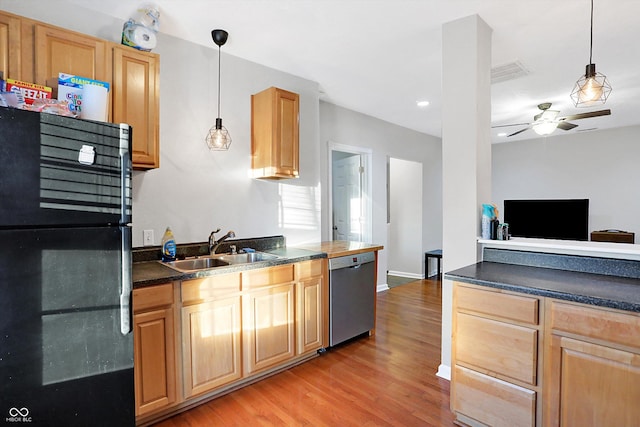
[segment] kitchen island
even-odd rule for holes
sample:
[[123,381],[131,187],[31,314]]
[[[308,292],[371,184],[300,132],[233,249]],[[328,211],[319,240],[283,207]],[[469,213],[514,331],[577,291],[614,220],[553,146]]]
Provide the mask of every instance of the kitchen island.
[[[540,246],[538,251],[527,251],[526,242],[512,242],[509,247],[489,243],[484,249],[482,262],[446,273],[446,278],[454,281],[453,297],[451,406],[460,424],[504,426],[522,425],[535,426],[579,425],[584,426],[610,425],[635,426],[640,420],[640,411],[636,404],[640,393],[640,264],[631,252],[626,259],[585,255],[603,249],[581,244],[582,255],[552,253],[554,248]],[[616,253],[635,251],[631,246],[603,248]],[[562,253],[570,243],[558,243]]]

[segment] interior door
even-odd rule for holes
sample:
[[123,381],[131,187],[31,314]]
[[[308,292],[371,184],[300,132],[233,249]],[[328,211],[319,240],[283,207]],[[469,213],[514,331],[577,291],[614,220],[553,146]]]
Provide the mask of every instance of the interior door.
[[359,155],[355,154],[341,159],[335,160],[333,163],[333,227],[333,240],[363,241],[363,236],[362,222],[363,212],[362,187],[362,175],[361,160]]

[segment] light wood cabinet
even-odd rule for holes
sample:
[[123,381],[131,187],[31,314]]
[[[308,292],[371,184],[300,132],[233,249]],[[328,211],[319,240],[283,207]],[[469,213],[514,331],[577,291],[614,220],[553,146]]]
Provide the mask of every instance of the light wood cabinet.
[[550,299],[546,301],[548,315],[547,324],[548,344],[545,355],[545,426],[636,426],[640,425],[640,408],[637,404],[640,400],[640,314],[575,304]]
[[252,164],[253,176],[257,178],[278,179],[295,178],[299,177],[299,95],[279,88],[272,87],[252,96],[252,127],[251,131],[252,151]]
[[296,275],[297,279],[296,290],[296,328],[297,354],[303,354],[316,351],[323,346],[323,302],[322,304],[324,282],[323,271],[323,264],[321,260],[313,260],[297,264]]
[[142,416],[168,407],[176,402],[176,364],[174,320],[174,301],[172,284],[165,284],[133,290],[134,354],[134,363],[136,416]]
[[185,386],[185,397],[189,398],[214,389],[239,379],[242,375],[241,358],[241,314],[240,273],[233,273],[182,282],[182,331],[183,367]]
[[453,320],[451,405],[459,423],[477,426],[532,426],[541,425],[541,407],[538,400],[542,389],[539,374],[541,370],[542,326],[539,321],[540,298],[516,295],[498,290],[487,290],[455,282]]
[[14,79],[18,79],[21,74],[21,20],[17,17],[0,12],[0,71],[2,71],[4,79],[10,78]]
[[143,169],[159,168],[159,55],[111,42],[8,13],[0,12],[0,71],[4,71],[4,77],[53,87],[56,97],[59,72],[109,82],[111,86],[110,95],[109,121],[117,123],[129,123],[133,128],[132,160],[134,169]]
[[35,83],[50,86],[57,84],[59,73],[65,73],[108,82],[112,82],[109,55],[110,48],[107,41],[91,37],[71,31],[43,24],[35,24]]
[[159,168],[159,60],[157,55],[143,52],[123,46],[113,46],[113,121],[127,123],[133,127],[132,161],[136,169]]
[[243,353],[245,374],[249,375],[278,365],[291,359],[296,355],[295,340],[294,276],[293,269],[293,263],[281,266],[251,271],[243,272],[243,290],[245,285],[252,290],[243,294]]

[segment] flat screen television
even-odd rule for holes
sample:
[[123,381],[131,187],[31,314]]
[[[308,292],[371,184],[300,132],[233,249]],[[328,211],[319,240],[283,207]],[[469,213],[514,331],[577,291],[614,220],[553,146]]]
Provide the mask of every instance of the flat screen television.
[[584,241],[588,240],[589,199],[550,199],[546,200],[504,200],[504,222],[509,224],[509,232],[511,236],[516,237],[541,238]]

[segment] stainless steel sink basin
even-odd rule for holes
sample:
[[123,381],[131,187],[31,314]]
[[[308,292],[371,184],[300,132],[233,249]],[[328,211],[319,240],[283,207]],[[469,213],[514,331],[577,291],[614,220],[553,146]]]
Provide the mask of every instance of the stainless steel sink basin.
[[251,263],[271,260],[279,258],[278,256],[262,252],[249,252],[251,253],[231,254],[227,254],[215,255],[214,258],[215,259],[221,260],[230,264],[238,264]]
[[193,271],[209,269],[218,267],[223,266],[228,266],[230,263],[220,259],[216,258],[202,257],[204,258],[199,258],[180,260],[164,263],[166,265],[177,270],[185,272],[188,271]]
[[179,260],[162,264],[181,272],[190,272],[210,269],[223,266],[251,263],[272,260],[280,257],[262,252],[251,252],[253,253],[229,254],[222,254],[209,257],[202,257],[189,259]]

